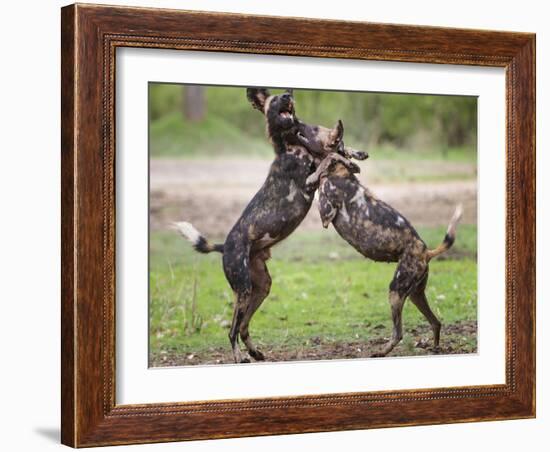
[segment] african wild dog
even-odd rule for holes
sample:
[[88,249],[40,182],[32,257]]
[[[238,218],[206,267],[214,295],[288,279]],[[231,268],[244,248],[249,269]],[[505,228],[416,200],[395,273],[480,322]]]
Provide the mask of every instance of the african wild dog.
[[[265,262],[270,258],[270,248],[290,235],[305,217],[311,206],[316,187],[312,185],[306,189],[306,180],[327,153],[321,149],[313,156],[295,137],[315,136],[324,149],[344,148],[335,130],[304,124],[295,117],[294,102],[291,90],[279,95],[271,95],[267,89],[248,88],[247,96],[253,107],[261,111],[266,117],[267,134],[273,145],[276,154],[265,182],[247,206],[227,236],[224,244],[210,244],[191,224],[184,222],[176,224],[181,233],[192,242],[196,250],[203,253],[214,251],[223,252],[223,266],[226,277],[236,296],[233,318],[229,336],[235,362],[249,362],[248,358],[242,356],[238,341],[238,334],[244,343],[250,356],[256,360],[264,360],[264,355],[254,346],[248,331],[250,319],[270,292],[271,278]],[[362,158],[361,153],[351,151],[347,154]]]
[[[437,248],[430,250],[407,219],[396,210],[373,195],[354,175],[357,171],[354,164],[339,153],[330,153],[318,166],[316,171],[308,179],[305,187],[319,185],[319,209],[323,225],[326,229],[331,222],[339,235],[364,256],[378,262],[398,262],[397,268],[389,287],[389,301],[391,306],[393,325],[392,338],[381,351],[372,356],[385,356],[402,340],[402,311],[405,300],[408,296],[431,325],[434,337],[434,347],[439,346],[441,324],[430,308],[425,294],[430,260],[449,249],[454,243],[457,225],[462,213],[462,206],[458,206],[452,218],[443,241]],[[313,152],[325,147],[325,143],[319,141],[314,134],[310,136],[299,135],[299,139]],[[343,136],[343,125],[339,130],[339,134]]]

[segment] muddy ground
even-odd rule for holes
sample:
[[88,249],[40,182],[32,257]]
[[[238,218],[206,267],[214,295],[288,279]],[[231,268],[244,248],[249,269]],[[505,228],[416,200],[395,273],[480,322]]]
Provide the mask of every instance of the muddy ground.
[[[242,159],[220,160],[188,160],[152,159],[150,167],[150,222],[152,230],[167,229],[173,221],[190,221],[204,234],[219,237],[224,237],[254,194],[262,184],[268,171],[270,162],[266,160]],[[395,177],[395,166],[404,163],[387,161],[378,163],[366,161],[362,163],[361,181],[379,197],[396,208],[415,225],[432,226],[447,224],[456,205],[460,202],[464,205],[463,223],[475,224],[477,214],[477,183],[475,177],[475,166],[466,163],[440,162],[418,162],[411,164],[422,177],[446,177],[448,181],[409,182]],[[316,203],[300,227],[302,230],[317,230],[321,228]],[[394,171],[390,182],[383,176],[390,171]],[[465,176],[470,179],[451,180]]]
[[[315,337],[299,347],[294,346],[271,348],[267,346],[261,347],[267,362],[301,361],[337,359],[368,358],[382,347],[389,339],[389,331],[380,328],[381,333],[373,335],[367,342],[361,341],[355,341],[329,342],[320,337]],[[428,325],[417,326],[412,328],[405,328],[404,341],[396,347],[389,356],[441,355],[474,353],[477,351],[475,338],[477,334],[477,321],[466,321],[442,326],[441,347],[433,348],[431,330]],[[150,367],[165,367],[199,365],[232,364],[233,360],[229,342],[226,347],[213,348],[197,353],[180,353],[165,351],[150,357]]]

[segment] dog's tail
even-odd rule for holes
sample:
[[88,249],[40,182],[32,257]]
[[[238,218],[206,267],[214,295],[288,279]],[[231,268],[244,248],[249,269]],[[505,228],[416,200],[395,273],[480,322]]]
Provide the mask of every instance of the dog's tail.
[[223,254],[224,250],[224,244],[210,244],[207,240],[191,223],[185,222],[176,222],[172,224],[178,231],[181,235],[191,242],[195,250],[201,253],[219,252]]
[[443,253],[449,249],[453,244],[455,240],[456,235],[456,231],[457,225],[462,216],[463,210],[462,205],[458,205],[456,208],[450,223],[443,241],[438,247],[432,250],[428,250],[427,255],[428,257],[428,261],[437,256]]

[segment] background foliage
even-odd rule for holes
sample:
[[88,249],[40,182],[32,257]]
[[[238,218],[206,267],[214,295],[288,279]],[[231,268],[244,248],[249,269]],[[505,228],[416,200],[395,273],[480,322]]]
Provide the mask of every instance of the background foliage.
[[[338,118],[344,121],[346,132],[346,141],[355,147],[367,149],[378,148],[390,150],[399,150],[405,153],[439,153],[444,159],[451,149],[455,156],[457,148],[467,159],[475,154],[477,111],[475,97],[372,93],[338,92],[310,90],[294,90],[298,116],[306,122],[332,127]],[[263,118],[247,102],[244,88],[188,86],[156,83],[150,84],[151,156],[192,156],[205,149],[214,155],[243,154],[271,155],[271,149],[265,139]],[[192,90],[203,91],[194,96],[185,96]]]

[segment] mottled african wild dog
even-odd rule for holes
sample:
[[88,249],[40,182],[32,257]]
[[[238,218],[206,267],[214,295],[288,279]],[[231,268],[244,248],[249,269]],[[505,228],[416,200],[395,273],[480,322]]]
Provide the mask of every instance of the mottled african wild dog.
[[[270,248],[290,235],[303,220],[310,208],[316,188],[313,183],[306,190],[306,179],[327,154],[323,149],[328,150],[338,148],[345,152],[336,128],[332,129],[304,124],[295,117],[294,102],[291,90],[279,95],[271,95],[267,89],[248,88],[247,96],[253,107],[265,114],[267,134],[275,149],[275,158],[270,168],[266,181],[247,206],[229,233],[224,244],[210,244],[191,224],[184,222],[176,224],[182,234],[192,242],[196,250],[203,253],[214,251],[223,252],[223,266],[226,277],[236,296],[233,318],[229,336],[235,362],[249,362],[248,358],[241,355],[238,336],[242,339],[250,356],[256,360],[264,360],[264,356],[254,345],[249,334],[249,323],[253,315],[270,292],[271,278],[265,262],[270,258]],[[315,137],[322,146],[315,155],[310,154],[297,138],[298,133],[303,139],[307,136]],[[351,151],[346,154],[361,159],[363,154]]]
[[[339,235],[364,256],[378,262],[399,262],[389,288],[389,301],[391,306],[393,325],[392,337],[382,350],[372,356],[385,356],[402,340],[402,311],[405,300],[408,296],[431,325],[434,337],[434,347],[439,345],[441,324],[430,308],[425,294],[430,260],[449,249],[454,242],[457,224],[462,214],[462,206],[458,206],[452,218],[443,241],[436,249],[430,250],[407,219],[396,210],[376,197],[355,178],[356,165],[338,153],[330,153],[320,164],[315,172],[308,179],[305,187],[319,185],[319,209],[323,225],[326,229],[331,222]],[[299,135],[299,139],[313,152],[317,149],[325,149],[325,143],[319,141],[315,135]],[[340,123],[339,136],[343,137],[343,125]]]

